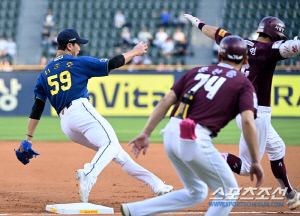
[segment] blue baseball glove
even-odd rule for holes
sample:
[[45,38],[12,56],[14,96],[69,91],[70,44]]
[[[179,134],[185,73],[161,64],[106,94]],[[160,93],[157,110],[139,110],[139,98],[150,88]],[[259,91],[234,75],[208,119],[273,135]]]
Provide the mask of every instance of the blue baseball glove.
[[15,150],[16,155],[19,161],[23,163],[25,165],[29,163],[31,161],[28,159],[32,159],[34,155],[35,158],[37,156],[35,155],[40,155],[40,154],[32,149],[32,144],[25,140],[20,144],[20,148],[17,150]]

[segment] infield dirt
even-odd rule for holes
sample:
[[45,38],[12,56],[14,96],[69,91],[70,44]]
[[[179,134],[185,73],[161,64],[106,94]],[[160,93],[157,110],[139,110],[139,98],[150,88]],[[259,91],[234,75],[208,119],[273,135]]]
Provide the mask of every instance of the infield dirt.
[[[31,159],[31,162],[25,166],[18,161],[13,150],[18,148],[20,142],[12,141],[0,141],[2,155],[0,159],[1,166],[0,169],[0,214],[4,214],[17,215],[27,213],[37,215],[47,213],[44,206],[51,204],[75,203],[80,202],[75,170],[83,168],[84,164],[91,161],[96,152],[80,145],[69,142],[33,142],[33,149],[42,154],[36,158]],[[120,212],[119,208],[121,203],[137,201],[153,197],[155,194],[149,188],[125,173],[117,164],[111,162],[103,171],[99,176],[97,182],[90,192],[89,202],[114,208],[116,213]],[[139,164],[155,174],[165,182],[174,186],[175,190],[182,189],[183,186],[166,155],[162,144],[151,144],[146,155],[142,155],[137,159],[133,159]],[[299,190],[300,182],[299,159],[300,151],[300,147],[296,146],[287,146],[286,153],[285,162],[291,184],[294,188]],[[289,212],[284,199],[284,207],[234,207],[232,212],[286,212],[284,215],[296,215],[287,213]],[[265,173],[265,179],[262,187],[271,187],[276,188],[280,186],[277,181],[273,176],[266,153],[263,158],[262,163]],[[179,211],[183,212],[205,212],[208,208],[209,199],[213,191],[209,191],[207,199],[202,203],[190,208]],[[230,152],[238,155],[238,145],[214,145],[221,152]],[[255,186],[254,182],[251,182],[249,177],[242,177],[235,175],[240,187],[246,187]],[[121,146],[133,157],[130,148],[126,143]],[[275,215],[283,215],[280,213]]]

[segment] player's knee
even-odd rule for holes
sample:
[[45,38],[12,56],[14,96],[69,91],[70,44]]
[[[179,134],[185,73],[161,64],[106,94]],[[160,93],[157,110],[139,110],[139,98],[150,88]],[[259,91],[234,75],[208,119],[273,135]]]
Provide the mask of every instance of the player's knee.
[[208,190],[207,186],[205,186],[200,188],[194,189],[187,189],[186,192],[187,190],[187,195],[189,198],[189,199],[194,201],[195,203],[195,205],[204,201],[206,198],[208,194]]
[[269,160],[272,161],[276,161],[282,159],[285,155],[286,147],[284,143],[282,142],[278,143],[275,144],[277,144],[276,148],[266,150],[266,151],[268,154]]
[[122,149],[121,144],[120,146],[119,142],[109,141],[110,142],[102,143],[101,144],[101,145],[99,149],[100,151],[100,149],[104,149],[108,148],[111,149],[112,152],[116,155],[118,155]]
[[124,165],[127,164],[129,165],[127,166],[132,166],[134,163],[134,165],[136,164],[134,160],[129,156],[129,154],[124,151],[125,150],[121,148],[121,150],[119,154],[113,159],[114,162],[118,164],[123,168]]
[[111,146],[119,150],[118,151],[119,153],[122,149],[122,148],[119,142],[117,141],[111,141],[110,144]]

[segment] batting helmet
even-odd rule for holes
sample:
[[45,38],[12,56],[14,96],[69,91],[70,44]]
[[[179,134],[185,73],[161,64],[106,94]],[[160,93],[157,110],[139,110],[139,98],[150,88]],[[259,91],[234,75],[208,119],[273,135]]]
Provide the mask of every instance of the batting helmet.
[[247,49],[247,45],[246,43],[241,37],[233,35],[231,35],[222,39],[221,43],[220,44],[219,53],[225,61],[226,60],[227,60],[235,62],[240,62],[247,57],[248,50]]
[[279,19],[278,18],[269,16],[262,19],[258,27],[258,28],[257,32],[266,34],[271,37],[273,41],[284,40],[288,39],[287,38],[284,34],[285,28],[285,24]]

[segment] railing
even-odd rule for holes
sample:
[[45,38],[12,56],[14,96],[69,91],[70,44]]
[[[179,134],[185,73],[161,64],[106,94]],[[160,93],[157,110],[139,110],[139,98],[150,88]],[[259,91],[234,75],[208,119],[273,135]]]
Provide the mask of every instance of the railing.
[[[44,70],[45,66],[46,65],[14,65],[6,66],[0,65],[0,72],[10,67],[11,69],[15,71],[21,70],[40,70],[38,71]],[[124,66],[115,70],[127,70],[131,69],[136,70],[156,70],[160,67],[162,66],[158,65],[124,65]],[[189,70],[196,67],[200,67],[200,66],[200,65],[185,65],[180,66],[174,65],[165,65],[163,66],[166,71],[169,70],[176,70],[177,68],[181,68],[184,70]],[[276,70],[297,70],[299,71],[300,69],[295,66],[284,66],[278,65],[276,68]],[[206,65],[201,65],[201,66],[204,66]]]

